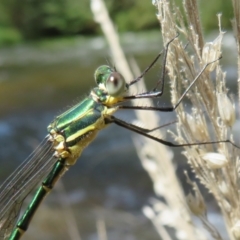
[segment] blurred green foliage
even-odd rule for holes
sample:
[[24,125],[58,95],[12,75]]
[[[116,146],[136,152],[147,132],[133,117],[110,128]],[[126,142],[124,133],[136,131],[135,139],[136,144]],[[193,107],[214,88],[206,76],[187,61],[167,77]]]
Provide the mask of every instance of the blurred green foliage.
[[[93,19],[90,9],[90,1],[86,0],[20,0],[0,0],[0,45],[6,44],[17,43],[23,40],[36,39],[63,36],[72,36],[78,34],[92,35],[98,33],[99,29]],[[113,20],[120,32],[129,31],[136,31],[158,29],[159,25],[155,15],[156,11],[155,7],[151,4],[151,0],[140,1],[138,0],[122,0],[120,1],[106,0],[107,5]],[[232,18],[232,12],[231,1],[221,0],[199,0],[200,12],[202,19],[205,32],[217,27],[217,22],[216,13],[223,12],[222,22],[223,28],[227,29],[231,27],[230,19]]]

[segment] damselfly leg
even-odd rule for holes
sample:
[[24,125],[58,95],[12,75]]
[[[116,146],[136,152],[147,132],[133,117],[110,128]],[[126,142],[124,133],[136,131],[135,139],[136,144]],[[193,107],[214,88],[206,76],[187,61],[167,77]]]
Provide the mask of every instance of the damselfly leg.
[[[123,104],[130,100],[149,98],[158,98],[162,96],[164,89],[166,62],[169,46],[176,37],[168,42],[164,50],[158,54],[154,60],[139,77],[127,84],[122,76],[116,69],[106,66],[100,66],[95,73],[95,79],[97,86],[90,92],[89,96],[53,120],[48,127],[48,134],[38,150],[37,150],[9,177],[1,188],[0,197],[0,237],[4,239],[16,240],[20,238],[28,228],[32,218],[46,195],[51,191],[58,180],[70,167],[74,165],[84,149],[93,141],[99,131],[103,129],[111,123],[137,133],[165,145],[175,147],[202,145],[217,143],[230,143],[234,146],[240,148],[229,140],[222,140],[210,142],[200,142],[181,144],[176,144],[153,136],[149,133],[153,131],[157,128],[150,129],[144,128],[128,123],[112,115],[120,109],[149,110],[167,112],[173,112],[178,106],[206,68],[211,62],[206,64],[185,91],[174,106],[167,107],[129,106]],[[158,60],[163,53],[163,64],[161,77],[152,90],[134,95],[129,95],[128,92],[132,85],[137,83],[152,67]],[[22,203],[31,190],[38,185],[40,185],[33,199],[19,221],[17,222]]]

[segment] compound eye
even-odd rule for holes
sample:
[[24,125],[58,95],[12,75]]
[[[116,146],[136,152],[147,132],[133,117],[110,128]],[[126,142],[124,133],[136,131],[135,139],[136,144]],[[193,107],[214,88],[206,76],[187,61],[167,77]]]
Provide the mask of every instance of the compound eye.
[[109,95],[114,96],[118,96],[122,95],[125,91],[126,85],[125,81],[123,77],[120,73],[116,72],[113,72],[109,77],[106,82],[106,88]]

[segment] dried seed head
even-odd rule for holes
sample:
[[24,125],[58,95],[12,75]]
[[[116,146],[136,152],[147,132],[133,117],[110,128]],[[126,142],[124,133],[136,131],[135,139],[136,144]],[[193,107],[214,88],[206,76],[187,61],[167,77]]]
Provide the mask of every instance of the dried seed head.
[[240,238],[240,220],[238,220],[238,222],[237,220],[231,229],[231,231],[237,240],[238,239]]
[[156,194],[163,195],[164,195],[164,194],[166,190],[165,186],[163,182],[163,178],[159,177],[156,177],[154,181],[153,187]]
[[223,196],[228,196],[230,191],[229,192],[229,187],[228,187],[226,182],[224,181],[223,181],[218,184],[220,191],[225,195]]
[[148,172],[152,173],[156,173],[158,169],[158,167],[155,161],[148,159],[144,159],[146,160],[142,162],[143,166]]
[[202,198],[196,194],[195,197],[192,193],[188,194],[186,198],[187,202],[188,205],[191,211],[194,215],[198,216],[202,215],[201,216],[205,214],[206,210],[205,204]]
[[[218,60],[221,55],[221,44],[223,36],[223,32],[220,32],[219,36],[212,42],[209,42],[204,45],[202,53],[202,59],[204,64],[206,64],[212,62],[216,60]],[[219,63],[217,61],[208,66],[208,71],[213,71]]]
[[153,209],[152,208],[148,206],[144,206],[142,210],[144,215],[148,218],[150,219],[154,219],[155,218],[155,214]]
[[152,0],[152,4],[157,7],[158,5],[157,1],[156,0]]
[[177,229],[176,235],[177,239],[181,240],[185,240],[188,239],[188,235],[187,232],[182,229],[180,230],[181,229]]
[[240,175],[240,161],[239,156],[237,156],[236,161],[236,171],[238,175],[239,178]]
[[217,93],[217,101],[218,109],[220,116],[222,120],[227,126],[232,127],[235,122],[235,111],[234,107],[232,103],[228,97],[225,93]]
[[159,214],[159,219],[161,223],[161,224],[166,225],[172,227],[176,226],[177,218],[178,220],[178,215],[177,211],[173,211],[169,209],[171,208],[166,208],[162,210]]
[[210,153],[205,153],[207,154],[202,155],[202,159],[205,160],[209,168],[214,169],[218,169],[223,167],[227,165],[228,163],[228,161],[225,155],[218,153],[208,152]]
[[225,212],[230,213],[234,212],[233,211],[233,209],[231,205],[228,200],[224,199],[220,200],[222,201],[222,208],[223,208]]
[[192,134],[196,139],[197,140],[201,142],[205,141],[208,137],[208,135],[206,131],[207,129],[200,115],[197,116],[196,113],[194,117],[192,115],[188,114],[186,114],[186,119],[191,130]]

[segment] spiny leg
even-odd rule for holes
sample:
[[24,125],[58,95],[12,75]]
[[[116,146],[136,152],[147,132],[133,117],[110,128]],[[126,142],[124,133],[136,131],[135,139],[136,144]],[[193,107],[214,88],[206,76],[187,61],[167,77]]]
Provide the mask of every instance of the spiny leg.
[[[164,54],[162,62],[162,66],[161,76],[156,85],[152,90],[152,91],[139,94],[137,96],[156,92],[158,86],[161,84],[161,90],[159,91],[157,91],[159,93],[162,95],[164,87],[165,76],[166,66],[167,55],[169,46],[179,35],[178,33],[176,36],[167,43],[165,47],[157,56],[149,66],[142,72],[140,76],[133,80],[128,84],[127,85],[128,87],[136,83],[141,79],[142,79],[147,72],[153,67],[164,51]],[[137,97],[135,96],[127,96],[123,98],[126,99],[133,99]]]
[[[134,124],[129,123],[119,119],[113,116],[114,119],[118,119],[120,121],[125,123],[127,127],[128,125],[131,128],[133,128],[139,131],[146,133],[148,133],[156,131],[158,129],[166,127],[171,125],[177,122],[177,120],[173,121],[157,127],[150,129],[138,126]],[[111,120],[111,116],[110,116],[105,119],[106,121],[106,123],[112,123],[112,120],[109,121],[110,118]]]
[[154,130],[152,129],[150,130],[133,125],[135,124],[130,124],[122,120],[115,117],[116,116],[110,115],[112,116],[107,116],[105,120],[108,123],[114,123],[117,125],[144,136],[155,141],[163,144],[167,146],[174,147],[196,146],[203,145],[212,144],[225,143],[229,143],[233,145],[235,147],[240,149],[240,146],[237,146],[236,144],[229,140],[210,141],[194,143],[192,143],[176,144],[169,141],[164,140],[148,134],[150,132]]
[[[204,65],[204,66],[195,78],[187,88],[181,96],[178,101],[174,106],[164,107],[159,107],[141,106],[129,106],[121,105],[120,104],[119,109],[126,109],[145,110],[150,110],[166,112],[172,112],[177,108],[189,91],[199,78],[208,66],[217,61],[220,59],[221,59],[221,57],[217,59]],[[149,92],[142,94],[138,94],[134,96],[134,99],[145,98],[157,98],[161,96],[163,92],[163,88],[161,91],[153,92]]]

